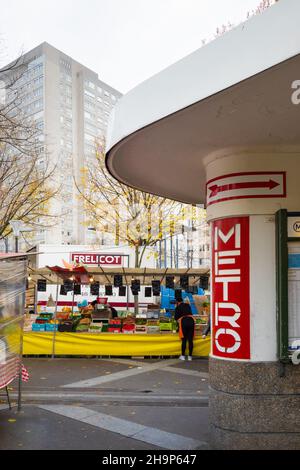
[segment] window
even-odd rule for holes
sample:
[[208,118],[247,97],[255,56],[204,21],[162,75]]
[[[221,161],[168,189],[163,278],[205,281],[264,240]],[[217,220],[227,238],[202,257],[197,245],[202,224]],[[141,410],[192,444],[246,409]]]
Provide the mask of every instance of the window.
[[85,132],[84,135],[84,139],[88,142],[90,143],[95,141],[95,137],[94,136],[89,134]]
[[36,78],[35,78],[33,82],[34,86],[41,86],[39,85],[43,84],[43,80],[44,76],[42,75],[40,76]]
[[72,87],[69,85],[65,85],[65,91],[68,96],[72,96]]
[[84,112],[84,117],[87,119],[93,120],[94,119],[94,115],[87,111]]
[[42,96],[43,94],[43,87],[40,87],[36,89],[33,92],[33,97],[35,97]]
[[88,101],[85,101],[85,108],[87,109],[94,110],[95,108],[95,104]]
[[65,71],[71,71],[71,63],[66,60],[62,58],[60,60],[60,64],[62,67],[63,68],[67,70]]
[[84,94],[89,97],[95,99],[95,95],[89,91],[88,90],[84,90]]
[[89,80],[85,80],[85,82],[84,82],[86,86],[94,90],[96,89],[96,85],[94,83]]

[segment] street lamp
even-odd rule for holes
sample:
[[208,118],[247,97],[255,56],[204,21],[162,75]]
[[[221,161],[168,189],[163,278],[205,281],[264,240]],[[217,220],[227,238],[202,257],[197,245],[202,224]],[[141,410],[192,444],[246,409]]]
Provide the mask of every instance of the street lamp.
[[13,233],[15,237],[15,252],[18,253],[19,251],[19,237],[22,231],[23,232],[33,231],[33,229],[26,226],[23,221],[19,220],[11,220],[9,223],[11,226],[13,230]]
[[19,220],[12,220],[9,222],[13,230],[13,233],[15,237],[15,252],[18,253],[19,244],[18,241],[21,231],[21,227],[23,222]]

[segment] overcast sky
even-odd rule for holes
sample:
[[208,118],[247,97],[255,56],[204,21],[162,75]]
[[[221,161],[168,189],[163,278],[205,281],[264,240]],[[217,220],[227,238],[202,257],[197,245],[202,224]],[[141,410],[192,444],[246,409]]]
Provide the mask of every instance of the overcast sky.
[[217,28],[230,21],[236,24],[246,19],[247,12],[253,10],[261,0],[11,0],[7,2],[1,2],[0,13],[0,37],[1,41],[0,66],[11,61],[23,52],[28,51],[42,42],[46,41],[79,62],[97,72],[101,80],[124,93],[146,79],[200,47],[203,39],[213,37]]

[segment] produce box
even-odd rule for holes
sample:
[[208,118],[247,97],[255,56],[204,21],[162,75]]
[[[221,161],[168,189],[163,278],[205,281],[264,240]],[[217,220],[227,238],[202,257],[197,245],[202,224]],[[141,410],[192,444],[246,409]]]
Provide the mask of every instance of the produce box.
[[172,318],[165,315],[161,315],[160,318],[160,322],[163,323],[167,323],[172,321]]
[[160,327],[158,326],[147,326],[147,333],[150,334],[156,334],[160,333]]
[[108,332],[113,333],[121,333],[121,328],[111,327],[109,327],[108,330]]
[[153,319],[148,319],[147,322],[147,326],[158,326],[159,328],[160,323],[158,319],[157,320]]
[[136,319],[147,319],[147,314],[146,312],[144,313],[139,313],[136,317]]
[[135,333],[136,332],[138,334],[146,334],[147,332],[147,326],[145,325],[136,325]]
[[147,319],[145,318],[136,318],[135,322],[137,326],[138,325],[146,325],[147,323]]
[[101,333],[102,331],[102,327],[100,328],[94,328],[90,327],[88,331],[90,333]]
[[135,331],[135,324],[123,324],[123,332],[128,332],[132,331],[131,332]]
[[39,316],[36,320],[36,324],[44,324],[48,323],[48,319],[46,318],[39,318]]
[[160,323],[159,327],[160,331],[172,331],[173,327],[172,329],[172,324],[171,322],[165,323],[160,322]]
[[40,313],[38,318],[52,319],[53,315],[53,313],[48,313],[42,312]]
[[73,330],[73,322],[71,321],[62,321],[58,326],[58,331],[61,332],[72,332]]
[[35,323],[33,324],[32,325],[32,331],[36,331],[34,332],[41,331],[45,331],[45,324],[39,324]]
[[121,326],[122,322],[121,324],[121,320],[117,319],[110,319],[109,321],[109,325],[117,325]]
[[147,314],[147,318],[150,319],[159,319],[159,311],[148,311]]
[[56,318],[62,320],[68,320],[70,316],[70,313],[68,312],[57,312]]
[[79,324],[78,326],[77,324],[76,331],[77,332],[88,332],[90,327],[90,325],[88,324]]
[[54,324],[47,323],[46,325],[45,323],[45,331],[51,331],[49,332],[57,331],[58,329],[58,325]]

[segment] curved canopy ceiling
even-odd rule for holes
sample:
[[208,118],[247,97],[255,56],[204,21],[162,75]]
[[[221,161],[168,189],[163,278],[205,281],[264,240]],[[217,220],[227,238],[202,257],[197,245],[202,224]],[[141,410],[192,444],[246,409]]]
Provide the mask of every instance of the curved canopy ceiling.
[[292,103],[292,83],[300,79],[300,30],[299,26],[300,0],[282,0],[263,14],[255,17],[141,84],[126,95],[119,101],[111,117],[108,131],[106,160],[107,168],[116,179],[138,189],[188,203],[205,203],[205,177],[204,158],[213,152],[228,148],[261,146],[300,145],[299,119],[300,107]]

